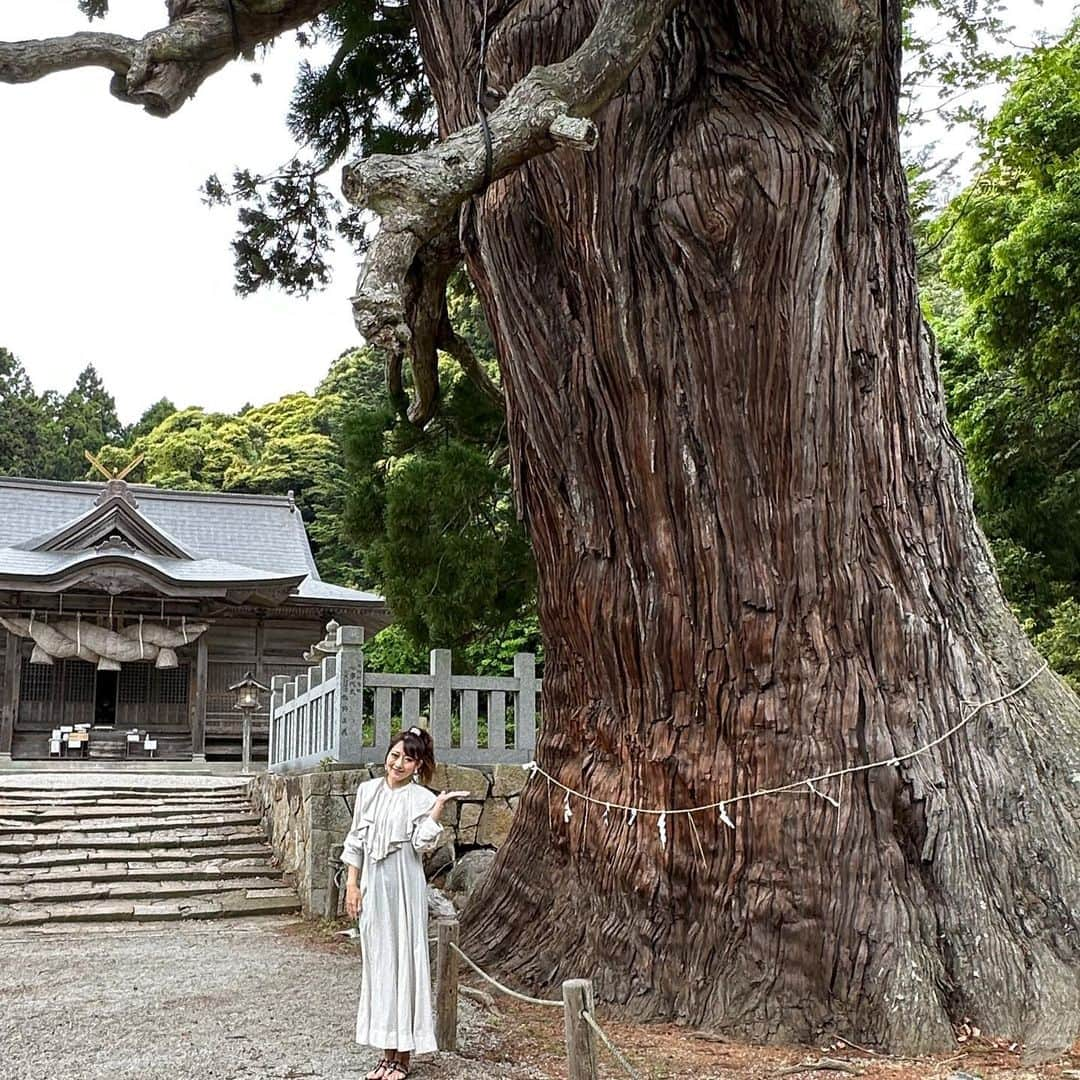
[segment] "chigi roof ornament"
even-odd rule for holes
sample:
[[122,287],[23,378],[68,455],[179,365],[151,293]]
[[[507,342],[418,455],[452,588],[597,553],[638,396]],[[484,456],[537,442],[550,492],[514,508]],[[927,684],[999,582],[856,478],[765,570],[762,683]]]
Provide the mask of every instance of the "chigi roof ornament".
[[94,504],[101,505],[112,499],[119,498],[123,500],[133,507],[137,507],[137,502],[131,494],[125,478],[143,461],[145,455],[140,454],[121,470],[110,470],[91,451],[87,450],[83,452],[86,459],[106,480],[105,487]]

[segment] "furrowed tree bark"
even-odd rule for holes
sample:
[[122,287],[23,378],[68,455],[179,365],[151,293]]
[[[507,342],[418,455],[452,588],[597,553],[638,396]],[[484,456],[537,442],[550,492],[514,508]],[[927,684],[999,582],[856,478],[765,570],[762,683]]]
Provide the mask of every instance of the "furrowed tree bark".
[[154,116],[168,116],[181,107],[209,77],[240,53],[270,41],[282,33],[306,23],[333,4],[334,0],[219,0],[167,0],[168,25],[135,39],[109,33],[83,32],[60,38],[0,43],[0,82],[17,83],[34,81],[55,72],[90,66],[104,67],[114,72],[109,89],[119,99],[141,106]]
[[[600,142],[592,155],[560,149],[525,162],[478,197],[463,223],[463,242],[499,349],[517,491],[535,547],[547,654],[539,763],[569,786],[601,800],[651,807],[695,805],[915,749],[948,731],[969,704],[1002,696],[1041,666],[1005,604],[975,520],[959,448],[946,423],[935,359],[920,317],[896,122],[900,56],[900,1],[685,0],[624,89],[594,115]],[[924,756],[822,786],[840,807],[812,794],[761,799],[732,808],[733,831],[714,814],[697,816],[704,866],[685,818],[667,818],[668,845],[661,847],[655,820],[575,807],[564,823],[561,795],[532,780],[494,871],[467,911],[467,951],[534,986],[591,976],[598,996],[645,1017],[675,1018],[765,1040],[808,1039],[824,1031],[910,1054],[951,1045],[953,1021],[969,1015],[987,1032],[1025,1041],[1030,1057],[1057,1052],[1080,1034],[1080,840],[1080,707],[1056,676],[1044,674]],[[568,57],[591,30],[599,4],[525,0],[491,5],[488,85],[512,88],[530,69]],[[421,45],[446,132],[471,125],[480,35],[478,6],[461,0],[415,0]]]

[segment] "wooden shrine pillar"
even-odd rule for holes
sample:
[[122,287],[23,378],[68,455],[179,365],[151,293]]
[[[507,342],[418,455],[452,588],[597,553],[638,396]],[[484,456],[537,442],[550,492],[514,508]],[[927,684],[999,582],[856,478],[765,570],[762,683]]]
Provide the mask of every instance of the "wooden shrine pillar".
[[207,634],[203,633],[196,641],[195,663],[191,666],[189,700],[189,708],[193,762],[206,762],[205,746],[207,701],[208,659]]
[[255,662],[253,671],[255,679],[262,683],[268,683],[270,679],[266,678],[265,649],[266,634],[264,617],[260,614],[257,619],[255,630]]
[[4,658],[2,695],[0,699],[0,761],[11,761],[12,744],[15,725],[18,717],[21,681],[21,639],[8,631],[6,635],[6,644]]

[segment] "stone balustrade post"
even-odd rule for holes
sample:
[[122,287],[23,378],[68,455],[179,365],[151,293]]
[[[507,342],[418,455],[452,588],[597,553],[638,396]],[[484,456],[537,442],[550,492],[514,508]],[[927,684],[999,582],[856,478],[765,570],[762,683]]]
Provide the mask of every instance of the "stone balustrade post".
[[335,746],[333,756],[338,762],[357,764],[361,762],[363,750],[364,676],[364,628],[357,626],[339,626],[336,633],[338,689],[335,698]]

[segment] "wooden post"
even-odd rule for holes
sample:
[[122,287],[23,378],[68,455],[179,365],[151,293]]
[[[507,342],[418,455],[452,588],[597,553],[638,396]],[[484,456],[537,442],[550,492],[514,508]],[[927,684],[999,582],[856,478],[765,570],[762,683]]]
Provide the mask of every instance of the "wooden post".
[[568,1080],[598,1080],[597,1059],[593,1029],[584,1021],[583,1012],[593,1013],[593,989],[591,980],[576,979],[565,981],[562,985],[568,1065]]
[[0,708],[0,760],[10,761],[14,730],[18,722],[19,700],[22,670],[21,659],[21,638],[7,631],[4,662],[4,675]]
[[251,770],[252,724],[253,718],[250,708],[243,711],[242,728],[242,773],[249,774]]
[[535,749],[536,735],[536,666],[535,655],[531,653],[519,653],[514,656],[514,676],[518,683],[515,708],[515,747],[520,750],[526,750],[531,752]]
[[439,1051],[455,1051],[457,1047],[458,981],[458,954],[450,945],[457,945],[459,940],[459,922],[455,917],[437,920],[436,1009],[436,1038]]
[[256,619],[255,634],[255,667],[254,678],[262,684],[265,679],[265,630],[264,617],[260,615]]
[[196,642],[196,654],[191,676],[191,691],[189,704],[193,762],[206,762],[205,745],[207,699],[208,659],[207,632],[200,635]]
[[343,844],[335,844],[330,847],[328,863],[328,873],[324,917],[331,919],[337,919],[340,898],[340,893],[338,881],[338,873],[341,867],[341,857],[343,850]]

